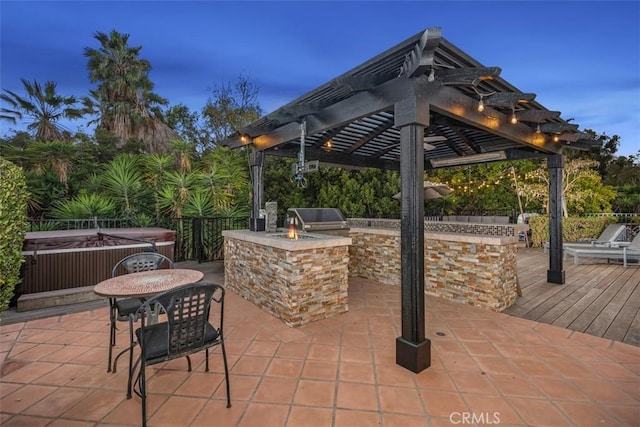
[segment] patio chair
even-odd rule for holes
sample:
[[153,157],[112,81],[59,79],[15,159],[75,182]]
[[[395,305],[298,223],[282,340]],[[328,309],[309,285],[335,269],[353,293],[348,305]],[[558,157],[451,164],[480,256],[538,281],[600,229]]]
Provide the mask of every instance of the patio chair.
[[605,258],[609,260],[614,259],[623,261],[623,266],[626,268],[629,261],[635,260],[640,262],[640,233],[638,233],[630,243],[623,243],[618,247],[565,247],[564,250],[564,256],[571,255],[574,257],[574,264],[579,264],[580,257],[601,258]]
[[[110,312],[110,341],[108,355],[108,368],[107,372],[115,372],[118,358],[127,350],[131,351],[134,343],[130,342],[129,347],[118,354],[113,362],[113,370],[112,367],[112,351],[116,344],[117,321],[125,322],[129,320],[129,315],[137,310],[140,306],[142,302],[139,298],[125,298],[123,299],[109,298]],[[164,267],[169,268],[173,268],[173,262],[168,257],[156,252],[141,252],[127,256],[116,263],[112,270],[112,278],[119,275],[159,269]]]
[[[199,282],[181,286],[158,295],[145,301],[135,313],[131,313],[130,320],[133,330],[133,321],[140,319],[140,327],[134,332],[141,351],[134,365],[130,365],[127,398],[131,398],[132,389],[141,398],[142,414],[142,425],[146,427],[146,367],[155,364],[183,357],[187,358],[189,373],[192,369],[189,355],[205,350],[205,371],[209,372],[209,348],[220,345],[224,365],[227,401],[227,408],[231,407],[228,367],[223,335],[223,323],[225,290],[222,286],[211,283]],[[166,315],[166,321],[150,324],[147,320],[156,305],[160,306]],[[210,312],[215,303],[214,317],[217,326],[210,324]],[[133,374],[140,365],[136,379],[133,385]]]
[[[584,248],[593,247],[608,247],[615,246],[623,242],[618,242],[618,240],[624,232],[627,227],[623,224],[609,224],[602,232],[599,237],[588,242],[567,242],[563,243],[563,248],[570,247]],[[545,242],[544,247],[544,253],[547,253],[549,248],[549,242]]]

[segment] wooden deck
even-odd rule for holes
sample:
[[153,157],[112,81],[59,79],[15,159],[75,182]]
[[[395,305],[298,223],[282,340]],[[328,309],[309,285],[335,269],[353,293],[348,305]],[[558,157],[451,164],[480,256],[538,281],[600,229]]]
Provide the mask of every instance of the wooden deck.
[[625,269],[621,263],[611,263],[596,258],[580,260],[580,265],[574,265],[572,258],[564,261],[566,283],[562,285],[546,283],[549,255],[543,253],[542,249],[520,248],[518,255],[518,275],[522,293],[515,304],[503,312],[507,314],[622,342],[640,347],[640,265],[632,263]]

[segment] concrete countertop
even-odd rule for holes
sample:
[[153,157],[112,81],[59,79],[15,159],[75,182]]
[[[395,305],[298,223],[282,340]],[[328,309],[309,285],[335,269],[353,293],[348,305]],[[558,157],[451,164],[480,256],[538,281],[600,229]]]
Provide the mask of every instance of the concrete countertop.
[[352,245],[352,239],[348,237],[329,235],[314,233],[299,233],[303,237],[298,240],[285,238],[287,232],[268,233],[266,232],[256,232],[248,230],[224,230],[222,233],[223,237],[262,245],[290,251],[298,251],[312,249]]

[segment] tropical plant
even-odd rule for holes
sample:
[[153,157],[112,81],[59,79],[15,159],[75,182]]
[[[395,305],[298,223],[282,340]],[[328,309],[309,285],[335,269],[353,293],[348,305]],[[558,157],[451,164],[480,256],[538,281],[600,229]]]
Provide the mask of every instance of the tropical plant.
[[98,127],[106,130],[118,136],[120,140],[120,145],[131,139],[142,140],[148,152],[163,152],[167,150],[169,141],[176,138],[176,133],[150,111],[161,105],[166,105],[167,101],[153,92],[154,85],[149,78],[151,66],[147,60],[138,57],[142,46],[132,47],[128,45],[129,35],[119,33],[114,30],[109,34],[98,32],[93,36],[101,45],[100,49],[84,48],[84,56],[88,58],[87,66],[90,73],[90,83],[98,83],[97,89],[91,91],[92,97],[83,99],[86,111],[99,116]]
[[63,201],[55,204],[50,216],[57,219],[81,219],[97,217],[100,218],[111,218],[115,216],[116,212],[116,204],[109,198],[93,193],[82,193],[69,200]]
[[0,99],[9,105],[9,108],[0,108],[0,118],[14,124],[19,120],[26,120],[27,124],[26,129],[33,133],[36,139],[42,141],[49,141],[70,139],[71,135],[59,122],[63,119],[77,119],[82,117],[82,111],[74,106],[78,100],[73,96],[63,96],[56,93],[56,83],[48,80],[43,87],[35,80],[31,82],[25,79],[20,79],[27,94],[25,98],[12,91],[4,89],[4,93],[0,95]]
[[119,204],[119,214],[125,217],[136,217],[139,212],[143,212],[148,193],[147,188],[144,184],[144,178],[141,170],[139,157],[128,154],[117,155],[115,159],[107,165],[101,177],[105,192],[110,198]]

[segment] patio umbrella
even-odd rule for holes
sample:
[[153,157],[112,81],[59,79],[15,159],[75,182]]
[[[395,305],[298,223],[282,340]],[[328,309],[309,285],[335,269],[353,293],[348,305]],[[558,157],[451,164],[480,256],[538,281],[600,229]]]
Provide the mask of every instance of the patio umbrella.
[[[430,183],[432,182],[424,181],[424,199],[428,200],[440,198],[453,192],[454,191],[444,184]],[[400,199],[402,193],[398,193],[391,197],[395,199]]]

